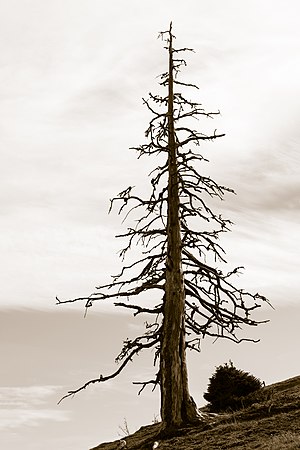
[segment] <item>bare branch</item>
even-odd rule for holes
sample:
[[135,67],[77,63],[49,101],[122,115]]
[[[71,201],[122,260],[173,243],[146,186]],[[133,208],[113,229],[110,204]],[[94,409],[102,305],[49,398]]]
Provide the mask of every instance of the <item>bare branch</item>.
[[132,351],[124,360],[117,370],[110,375],[106,376],[101,375],[97,378],[90,380],[78,388],[73,390],[68,391],[68,393],[59,400],[58,404],[59,404],[65,399],[72,396],[85,389],[89,386],[93,384],[107,381],[114,378],[120,374],[127,365],[128,363],[132,361],[133,357],[136,355],[143,349],[149,348],[153,346],[157,341],[155,342],[145,343],[134,349]]

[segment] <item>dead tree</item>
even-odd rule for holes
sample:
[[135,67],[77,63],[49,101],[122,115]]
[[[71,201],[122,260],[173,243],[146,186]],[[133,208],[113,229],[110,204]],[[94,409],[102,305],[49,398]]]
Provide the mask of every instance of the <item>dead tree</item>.
[[[246,339],[238,337],[237,332],[243,325],[255,326],[262,323],[250,318],[252,312],[268,300],[258,293],[253,294],[235,286],[233,279],[241,268],[224,271],[226,264],[225,253],[219,242],[220,234],[229,230],[231,222],[213,211],[209,201],[214,198],[222,199],[227,192],[233,193],[232,189],[220,185],[209,177],[201,175],[199,168],[206,160],[195,148],[206,141],[212,141],[223,136],[215,131],[209,135],[191,128],[189,124],[193,119],[204,120],[212,118],[220,112],[206,112],[201,104],[190,101],[182,92],[198,86],[179,80],[180,69],[187,64],[181,55],[192,50],[188,48],[174,49],[173,44],[172,23],[168,31],[160,33],[168,53],[168,70],[160,76],[160,84],[166,95],[154,95],[150,93],[148,99],[143,99],[144,103],[153,116],[146,131],[147,143],[135,148],[139,158],[145,155],[162,158],[164,162],[151,172],[151,193],[147,199],[134,194],[132,187],[128,187],[111,200],[110,210],[117,204],[119,214],[138,216],[133,227],[129,226],[124,234],[117,236],[126,239],[126,244],[120,253],[123,263],[121,271],[107,284],[97,287],[95,292],[86,297],[63,300],[57,299],[59,304],[83,301],[87,309],[100,300],[115,300],[114,304],[133,311],[134,315],[146,314],[145,334],[124,341],[122,350],[116,359],[119,367],[113,373],[90,380],[80,387],[70,391],[63,398],[74,395],[91,384],[114,378],[144,349],[154,349],[154,367],[159,366],[153,379],[135,383],[141,385],[140,393],[147,385],[160,386],[162,431],[166,433],[198,420],[197,408],[189,393],[186,354],[187,349],[199,351],[202,338],[207,336],[228,338],[238,343]],[[140,258],[132,263],[125,264],[127,253],[133,246],[141,248]],[[143,306],[143,298],[139,304],[133,300],[145,292],[154,299],[152,307]]]

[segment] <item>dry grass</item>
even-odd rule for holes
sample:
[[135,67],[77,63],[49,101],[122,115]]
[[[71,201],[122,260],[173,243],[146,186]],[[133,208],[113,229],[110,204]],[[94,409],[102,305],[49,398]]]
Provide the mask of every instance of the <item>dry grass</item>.
[[[169,439],[159,441],[158,450],[173,450],[177,449],[192,450],[227,450],[231,449],[242,450],[248,449],[283,450],[293,450],[300,449],[300,376],[263,388],[245,399],[243,410],[226,414],[220,414],[214,417],[204,416],[202,423],[198,426],[179,430],[177,435]],[[128,450],[151,450],[159,430],[159,424],[154,424],[142,428],[132,435],[125,437]],[[118,441],[101,444],[91,450],[114,450],[118,448]]]
[[262,449],[269,450],[283,450],[281,449],[289,450],[293,450],[300,449],[300,437],[299,433],[292,432],[290,431],[286,431],[288,432],[284,432],[272,437],[269,444],[263,446]]

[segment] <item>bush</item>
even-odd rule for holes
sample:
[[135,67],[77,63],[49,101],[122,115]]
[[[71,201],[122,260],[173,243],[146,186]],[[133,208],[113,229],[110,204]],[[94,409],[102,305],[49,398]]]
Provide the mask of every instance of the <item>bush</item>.
[[248,373],[234,367],[233,363],[230,360],[229,364],[226,363],[217,367],[215,372],[209,380],[209,383],[207,391],[203,396],[209,403],[209,407],[212,412],[217,412],[229,410],[236,410],[242,407],[243,405],[242,399],[249,394],[261,388],[262,384],[259,379]]

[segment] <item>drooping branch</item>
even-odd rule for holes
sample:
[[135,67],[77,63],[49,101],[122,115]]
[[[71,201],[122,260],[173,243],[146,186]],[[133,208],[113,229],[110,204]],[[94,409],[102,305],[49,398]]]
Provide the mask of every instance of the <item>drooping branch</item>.
[[130,353],[126,353],[126,357],[115,372],[107,376],[103,376],[102,374],[98,377],[88,381],[78,388],[73,390],[68,391],[68,393],[61,398],[58,403],[59,404],[65,399],[74,395],[85,389],[89,386],[93,384],[107,381],[114,378],[119,375],[128,364],[128,363],[132,361],[134,356],[135,356],[139,353],[144,349],[148,349],[154,346],[158,341],[158,339],[145,343],[140,343],[133,347],[132,351]]

